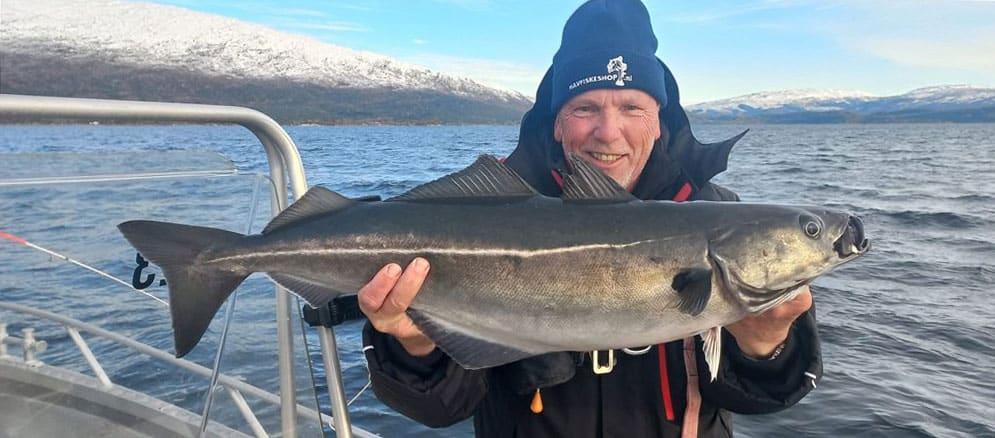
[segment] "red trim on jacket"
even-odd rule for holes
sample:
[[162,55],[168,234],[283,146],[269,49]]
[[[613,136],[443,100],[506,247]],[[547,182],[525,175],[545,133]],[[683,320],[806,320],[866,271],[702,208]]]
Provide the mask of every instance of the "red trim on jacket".
[[[675,421],[676,418],[674,412],[667,365],[665,344],[658,344],[658,352],[661,390],[665,411],[666,417],[668,421]],[[686,182],[672,199],[676,202],[684,202],[689,198],[692,192],[692,188],[691,184]]]
[[562,178],[558,172],[552,169],[551,174],[557,185],[562,189],[564,182]]
[[676,202],[684,202],[689,198],[692,193],[692,187],[690,183],[686,182],[681,188],[678,192],[673,199]]
[[661,393],[663,400],[665,413],[667,421],[675,421],[675,417],[669,381],[666,355],[665,344],[660,344],[657,346],[661,389]]

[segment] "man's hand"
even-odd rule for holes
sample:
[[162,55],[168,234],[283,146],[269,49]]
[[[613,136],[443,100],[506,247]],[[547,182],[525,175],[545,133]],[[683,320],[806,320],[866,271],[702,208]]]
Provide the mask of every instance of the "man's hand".
[[734,336],[741,351],[748,356],[755,358],[764,358],[770,356],[780,344],[786,340],[792,323],[803,313],[812,307],[813,299],[808,286],[803,286],[803,291],[795,298],[769,310],[762,314],[748,317],[725,327]]
[[415,258],[402,273],[401,267],[393,263],[386,265],[364,286],[358,292],[358,302],[361,310],[368,318],[375,329],[396,338],[408,353],[414,356],[426,356],[436,348],[435,343],[422,333],[405,312],[420,289],[429,271],[429,264],[424,258]]

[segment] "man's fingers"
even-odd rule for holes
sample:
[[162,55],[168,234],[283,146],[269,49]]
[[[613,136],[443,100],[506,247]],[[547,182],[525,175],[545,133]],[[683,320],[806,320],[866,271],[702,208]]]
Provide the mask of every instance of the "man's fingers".
[[781,320],[794,321],[800,315],[812,307],[813,298],[808,286],[803,286],[804,290],[795,297],[790,300],[775,307],[762,314],[757,316],[757,318],[772,320]]
[[361,310],[368,316],[379,312],[392,289],[395,285],[401,273],[401,267],[394,262],[385,266],[364,286],[358,292],[358,302]]
[[803,286],[804,290],[798,295],[791,300],[781,305],[785,313],[784,317],[790,317],[792,320],[809,309],[811,308],[813,299],[812,295],[808,286]]
[[420,289],[427,275],[429,268],[427,260],[420,258],[415,258],[406,268],[384,301],[379,311],[381,313],[389,315],[402,313],[406,310]]

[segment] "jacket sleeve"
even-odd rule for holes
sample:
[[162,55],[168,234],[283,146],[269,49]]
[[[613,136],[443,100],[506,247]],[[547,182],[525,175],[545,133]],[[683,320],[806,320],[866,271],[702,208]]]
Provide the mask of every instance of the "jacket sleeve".
[[[793,324],[783,349],[777,357],[771,360],[753,360],[740,351],[735,340],[727,331],[723,330],[722,348],[723,352],[718,378],[712,381],[706,364],[699,339],[698,368],[702,377],[699,381],[702,398],[717,407],[741,414],[761,414],[777,412],[793,405],[815,388],[822,375],[821,347],[816,325],[814,303],[812,308],[797,319]],[[738,201],[739,197],[734,192],[718,185],[709,183],[700,189],[697,199],[729,201]]]
[[763,414],[776,412],[792,406],[814,389],[822,374],[821,348],[815,321],[815,311],[814,307],[802,315],[793,324],[783,350],[776,358],[769,360],[753,360],[740,351],[735,339],[724,330],[722,343],[723,355],[718,378],[711,382],[704,359],[704,354],[698,351],[698,368],[701,372],[700,387],[702,398],[717,407],[741,414]]
[[408,354],[394,337],[376,331],[368,321],[363,330],[364,350],[369,369],[373,391],[383,403],[411,419],[430,427],[444,427],[454,424],[471,416],[487,391],[487,375],[485,370],[465,370],[438,349],[425,357],[414,357]]

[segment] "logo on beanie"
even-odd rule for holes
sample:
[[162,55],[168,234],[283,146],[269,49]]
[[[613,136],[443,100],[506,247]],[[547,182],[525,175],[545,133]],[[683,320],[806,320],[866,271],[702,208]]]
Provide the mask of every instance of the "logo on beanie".
[[568,87],[569,91],[581,86],[596,82],[613,81],[616,86],[624,86],[626,81],[632,81],[632,76],[627,74],[627,65],[623,60],[622,56],[610,59],[606,67],[608,75],[600,75],[590,76],[571,83]]
[[622,56],[619,56],[610,60],[607,65],[607,69],[609,73],[615,73],[615,86],[624,86],[625,84],[623,79],[627,79],[631,81],[631,76],[627,78],[625,77],[627,66],[624,62]]

